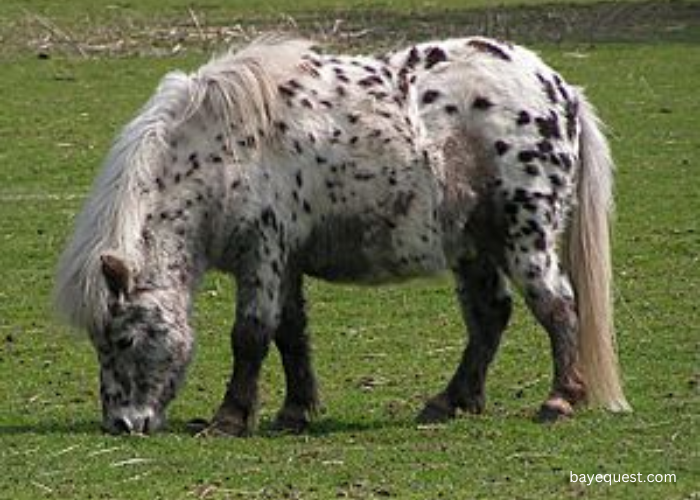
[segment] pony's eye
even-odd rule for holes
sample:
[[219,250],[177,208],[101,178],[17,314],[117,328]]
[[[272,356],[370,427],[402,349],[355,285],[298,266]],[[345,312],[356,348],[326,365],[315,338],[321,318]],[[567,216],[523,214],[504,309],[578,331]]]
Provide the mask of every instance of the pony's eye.
[[115,342],[115,346],[120,350],[125,350],[131,348],[133,345],[134,341],[133,337],[125,337],[120,339]]

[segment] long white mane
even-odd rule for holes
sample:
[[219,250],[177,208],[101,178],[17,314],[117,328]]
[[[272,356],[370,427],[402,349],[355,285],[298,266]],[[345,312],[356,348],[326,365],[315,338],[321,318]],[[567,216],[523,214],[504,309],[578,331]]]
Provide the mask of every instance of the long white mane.
[[[312,44],[308,41],[266,37],[258,40],[239,52],[231,52],[216,58],[190,75],[180,72],[169,73],[161,82],[156,92],[139,113],[124,129],[116,140],[94,185],[90,196],[77,220],[73,236],[60,259],[54,293],[57,310],[74,326],[93,332],[101,328],[107,309],[107,288],[101,270],[101,256],[106,252],[118,253],[138,271],[144,265],[141,242],[144,219],[157,193],[147,189],[159,173],[166,169],[170,141],[176,129],[202,113],[209,113],[208,119],[236,125],[236,133],[256,138],[270,129],[275,117],[278,78],[290,71]],[[227,132],[233,136],[233,128]]]

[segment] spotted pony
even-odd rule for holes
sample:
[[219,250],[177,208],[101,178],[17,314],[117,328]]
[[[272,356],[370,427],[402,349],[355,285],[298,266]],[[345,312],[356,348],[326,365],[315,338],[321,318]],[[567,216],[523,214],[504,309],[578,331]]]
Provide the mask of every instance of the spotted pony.
[[546,420],[572,415],[574,405],[585,401],[617,411],[630,409],[620,385],[612,324],[609,215],[612,205],[612,160],[598,119],[584,95],[527,49],[482,37],[419,44],[381,57],[325,55],[306,41],[268,37],[214,59],[192,74],[172,72],[115,142],[60,261],[55,292],[57,305],[71,323],[88,331],[98,356],[104,430],[115,433],[149,433],[164,425],[166,407],[177,394],[193,352],[194,338],[190,320],[193,298],[203,274],[211,268],[230,273],[236,281],[235,323],[232,330],[233,370],[222,402],[205,431],[240,436],[255,429],[259,371],[272,342],[279,349],[286,378],[286,397],[275,421],[276,428],[300,432],[308,426],[318,405],[317,385],[311,361],[303,285],[305,275],[330,281],[376,284],[451,270],[469,337],[462,359],[446,388],[427,401],[418,418],[423,422],[442,422],[462,411],[481,413],[485,408],[484,379],[511,316],[511,285],[522,294],[528,307],[551,338],[554,382],[539,414]]

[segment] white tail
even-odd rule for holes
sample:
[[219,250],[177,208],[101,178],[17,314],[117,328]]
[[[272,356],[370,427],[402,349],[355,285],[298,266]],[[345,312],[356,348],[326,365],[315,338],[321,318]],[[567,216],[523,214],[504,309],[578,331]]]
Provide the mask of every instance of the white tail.
[[577,298],[579,322],[579,367],[587,388],[588,402],[593,405],[601,405],[614,412],[630,411],[631,407],[624,396],[617,358],[613,318],[611,258],[610,251],[610,218],[613,208],[613,163],[608,143],[601,130],[602,125],[594,110],[581,93],[580,98],[580,124],[581,128],[580,147],[581,168],[578,189],[578,204],[568,236],[567,245],[569,270]]

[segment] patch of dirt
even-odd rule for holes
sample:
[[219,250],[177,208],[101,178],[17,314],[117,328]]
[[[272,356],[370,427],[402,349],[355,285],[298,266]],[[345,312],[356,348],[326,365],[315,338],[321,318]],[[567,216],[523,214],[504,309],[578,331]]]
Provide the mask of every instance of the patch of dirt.
[[423,40],[473,35],[483,35],[512,40],[521,43],[592,43],[614,41],[634,42],[639,41],[700,41],[700,2],[689,0],[657,0],[645,2],[611,2],[588,5],[551,5],[532,7],[471,9],[467,10],[433,8],[419,12],[397,13],[376,9],[323,11],[303,13],[293,17],[282,15],[276,18],[231,18],[230,22],[209,22],[205,11],[188,10],[181,18],[172,18],[167,21],[116,16],[98,21],[82,20],[67,26],[28,11],[22,18],[0,26],[0,56],[32,53],[44,59],[55,55],[89,57],[145,55],[166,56],[186,51],[210,52],[249,41],[264,32],[277,31],[298,34],[317,40],[325,45],[345,50],[388,49]]

